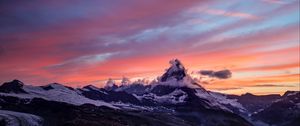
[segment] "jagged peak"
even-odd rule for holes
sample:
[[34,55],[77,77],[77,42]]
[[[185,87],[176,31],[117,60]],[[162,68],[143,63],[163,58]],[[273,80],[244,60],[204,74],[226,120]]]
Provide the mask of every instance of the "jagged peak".
[[171,64],[171,65],[169,69],[175,71],[182,70],[186,71],[183,65],[180,60],[177,59],[173,59],[168,62]]
[[203,89],[203,87],[198,84],[191,76],[187,74],[187,71],[181,61],[177,59],[173,59],[169,61],[170,65],[170,66],[163,75],[163,76],[158,79],[159,81],[158,83],[153,85],[155,88],[155,85],[164,85],[176,87],[181,87],[198,88]]
[[176,79],[177,81],[182,80],[183,80],[183,79],[187,74],[186,75],[186,70],[182,63],[179,61],[181,60],[175,59],[171,60],[169,62],[171,65],[163,75],[160,79],[161,82],[164,82],[170,80]]

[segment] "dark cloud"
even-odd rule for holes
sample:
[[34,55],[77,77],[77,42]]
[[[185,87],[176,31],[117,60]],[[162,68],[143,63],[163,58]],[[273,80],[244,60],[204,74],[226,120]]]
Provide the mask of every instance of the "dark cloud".
[[199,71],[199,74],[206,76],[208,76],[214,78],[222,79],[226,79],[230,78],[232,74],[230,70],[225,69],[225,70],[216,71],[208,70],[203,70]]
[[220,70],[222,71],[218,71],[214,72],[214,76],[221,79],[225,79],[230,78],[232,74],[231,71],[227,70]]
[[202,75],[210,76],[213,75],[214,71],[210,70],[202,70],[198,72]]

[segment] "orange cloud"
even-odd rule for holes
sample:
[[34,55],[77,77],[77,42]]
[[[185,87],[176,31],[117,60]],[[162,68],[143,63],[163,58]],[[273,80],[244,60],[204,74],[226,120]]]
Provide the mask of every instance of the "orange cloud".
[[233,69],[236,71],[259,71],[263,70],[266,71],[279,70],[283,70],[293,68],[299,68],[300,65],[299,62],[297,63],[282,64],[278,65],[265,66],[249,67],[245,68],[241,68]]

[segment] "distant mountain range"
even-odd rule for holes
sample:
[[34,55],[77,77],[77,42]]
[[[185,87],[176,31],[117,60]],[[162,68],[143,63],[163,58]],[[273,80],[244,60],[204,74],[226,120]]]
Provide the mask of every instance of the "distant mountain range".
[[106,85],[105,88],[100,88],[90,85],[80,88],[74,88],[55,83],[44,86],[35,86],[27,85],[18,80],[4,83],[0,87],[0,125],[20,125],[69,126],[129,126],[192,126],[266,126],[270,125],[283,126],[300,126],[300,91],[288,91],[283,95],[270,95],[258,96],[248,93],[240,96],[223,94],[206,90],[198,84],[187,74],[186,70],[180,61],[176,59],[171,61],[171,66],[160,78],[158,82],[154,82],[148,86],[141,83],[135,83],[126,85],[118,86],[113,83]]

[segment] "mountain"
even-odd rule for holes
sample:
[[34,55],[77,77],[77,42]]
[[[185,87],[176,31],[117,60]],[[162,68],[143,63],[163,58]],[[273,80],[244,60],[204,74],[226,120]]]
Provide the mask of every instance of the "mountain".
[[107,102],[119,102],[126,103],[139,104],[140,102],[136,97],[131,94],[129,94],[123,91],[119,91],[117,92],[112,90],[100,89],[90,85],[88,86],[82,88],[84,89],[79,90],[81,94],[87,98],[94,100],[101,100]]
[[300,91],[288,91],[279,99],[278,99],[272,103],[272,104],[256,113],[252,115],[253,118],[267,123],[271,125],[284,126],[296,126],[300,124]]
[[241,103],[243,106],[244,107],[248,110],[249,114],[251,114],[255,113],[260,110],[261,110],[266,107],[270,105],[271,104],[276,100],[280,99],[282,97],[278,94],[264,95],[259,95],[261,96],[254,95],[250,93],[245,93],[247,94],[242,94],[241,96],[235,95],[228,95],[226,96],[230,99],[237,99],[237,102]]
[[25,85],[20,81],[18,80],[14,80],[10,82],[7,82],[1,85],[0,88],[0,92],[9,93],[26,93],[28,92],[24,91],[22,87]]
[[[251,125],[241,117],[233,113],[221,110],[204,108],[197,106],[195,101],[195,106],[185,107],[183,104],[174,110],[170,107],[166,106],[152,106],[142,105],[138,103],[134,105],[130,105],[135,102],[128,104],[121,102],[117,103],[111,102],[104,102],[103,100],[96,100],[83,97],[84,92],[94,91],[101,92],[106,95],[111,95],[111,92],[118,93],[122,93],[117,95],[121,99],[124,94],[130,95],[123,91],[119,92],[109,91],[92,86],[86,86],[79,90],[71,88],[56,83],[45,86],[39,87],[25,85],[21,88],[28,94],[16,93],[0,93],[0,104],[2,109],[36,115],[36,116],[43,118],[43,125],[118,125],[164,125],[169,126],[174,125],[178,125],[178,126],[203,124],[208,125],[220,124],[225,125]],[[102,96],[97,96],[101,99],[102,99]],[[185,89],[189,91],[189,88]],[[193,98],[189,99],[193,101]]]
[[171,64],[171,67],[165,72],[167,73],[164,73],[160,80],[162,82],[164,82],[172,79],[181,80],[187,75],[186,72],[185,68],[184,67],[178,59],[173,59],[175,60],[171,60],[169,63]]
[[[184,66],[178,59],[170,60],[170,66],[162,76],[157,81],[148,85],[140,81],[117,86],[111,78],[103,89],[90,85],[80,88],[74,88],[55,83],[50,84],[43,86],[35,86],[27,85],[17,80],[7,82],[0,86],[0,108],[4,110],[18,112],[35,116],[41,118],[43,125],[49,126],[56,125],[70,125],[83,126],[88,125],[92,126],[111,125],[123,126],[128,125],[139,125],[154,126],[158,125],[167,126],[193,126],[197,125],[212,126],[222,125],[223,126],[253,126],[257,120],[263,122],[259,124],[281,124],[281,123],[269,121],[267,116],[261,112],[262,108],[267,114],[277,110],[275,101],[282,102],[284,98],[290,98],[296,92],[288,92],[282,96],[273,95],[267,96],[256,96],[251,94],[247,94],[240,96],[223,94],[206,90],[189,76]],[[7,117],[0,114],[0,123],[8,124]],[[292,105],[298,105],[299,101],[295,101]],[[291,116],[292,120],[297,119],[297,116]],[[299,123],[295,121],[290,121],[290,124]],[[293,106],[293,109],[300,109]],[[297,112],[293,114],[299,115]],[[286,109],[282,108],[282,111]],[[5,117],[5,120],[1,118]]]
[[287,126],[296,126],[300,124],[299,120],[300,118],[300,91],[286,91],[282,96],[278,94],[262,95],[254,95],[250,93],[242,94],[241,96],[235,95],[227,95],[227,98],[233,99],[237,99],[237,101],[243,105],[248,111],[248,115],[252,122],[256,124],[257,125],[266,125]]
[[186,69],[178,59],[170,61],[171,66],[167,70],[156,84],[152,84],[150,89],[147,90],[149,91],[141,96],[138,96],[139,99],[145,99],[150,100],[159,105],[163,105],[165,104],[170,105],[174,104],[176,106],[177,104],[190,105],[194,104],[200,107],[200,106],[207,109],[218,109],[218,110],[234,112],[234,111],[242,113],[246,111],[241,104],[231,99],[227,99],[226,96],[219,93],[208,91],[201,86],[197,83],[186,73]]
[[[14,81],[4,83],[1,87],[2,90],[6,91],[10,90],[10,92],[9,93],[5,92],[1,93],[0,91],[0,96],[9,96],[18,98],[29,101],[34,98],[41,98],[46,100],[53,101],[63,102],[76,105],[81,105],[87,103],[94,104],[100,106],[102,106],[115,107],[110,104],[102,101],[97,101],[87,98],[82,95],[81,95],[79,90],[56,83],[54,83],[44,86],[38,86],[24,85],[18,88],[15,88],[11,89],[12,86],[13,88],[15,84],[16,86],[16,82],[23,84],[22,82],[16,80],[12,80]],[[21,90],[23,92],[18,92]]]

